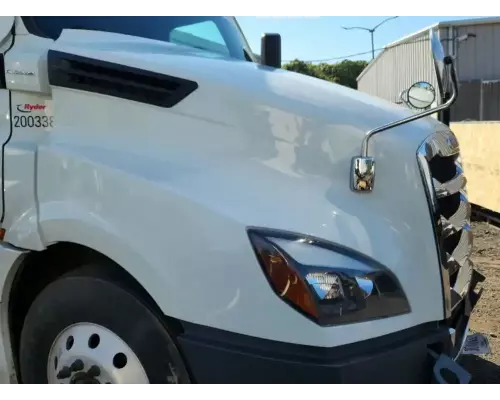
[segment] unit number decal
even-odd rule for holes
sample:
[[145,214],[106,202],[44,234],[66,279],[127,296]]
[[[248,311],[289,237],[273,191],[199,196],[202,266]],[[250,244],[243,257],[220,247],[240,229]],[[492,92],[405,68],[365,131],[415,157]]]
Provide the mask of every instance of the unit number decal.
[[54,125],[54,117],[52,116],[46,115],[47,105],[43,104],[32,104],[27,103],[23,104],[17,104],[16,109],[19,114],[13,116],[14,127],[19,128],[52,128]]
[[45,128],[49,127],[53,127],[53,116],[47,117],[49,116],[19,116],[15,115],[14,118],[14,127],[27,127],[31,128],[35,127],[39,128],[41,127]]

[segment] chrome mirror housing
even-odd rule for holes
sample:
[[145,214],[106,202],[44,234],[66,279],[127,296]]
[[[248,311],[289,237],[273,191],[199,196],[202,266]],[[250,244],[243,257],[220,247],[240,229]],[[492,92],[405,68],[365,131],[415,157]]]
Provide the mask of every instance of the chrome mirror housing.
[[355,191],[371,191],[373,190],[375,174],[375,159],[372,157],[358,157],[353,160],[352,167],[352,172],[353,180],[352,185],[353,185],[352,189]]

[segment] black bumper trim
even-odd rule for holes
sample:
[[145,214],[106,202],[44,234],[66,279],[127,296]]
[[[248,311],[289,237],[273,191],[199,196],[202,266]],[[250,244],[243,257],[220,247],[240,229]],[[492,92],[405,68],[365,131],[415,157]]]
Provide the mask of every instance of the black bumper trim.
[[431,354],[442,354],[454,357],[459,349],[471,314],[481,295],[481,290],[476,292],[476,286],[486,278],[473,269],[469,291],[451,317],[444,321],[428,323],[383,336],[347,345],[329,348],[301,345],[256,338],[181,321],[183,332],[177,338],[180,347],[192,376],[193,381],[199,383],[429,383],[434,382],[433,371],[435,360]]
[[432,366],[434,362],[427,349],[431,348],[438,353],[450,347],[450,336],[447,327],[436,322],[425,324],[392,334],[352,344],[332,348],[328,348],[300,345],[255,338],[183,322],[184,332],[177,339],[195,382],[200,383],[421,383],[432,382]]

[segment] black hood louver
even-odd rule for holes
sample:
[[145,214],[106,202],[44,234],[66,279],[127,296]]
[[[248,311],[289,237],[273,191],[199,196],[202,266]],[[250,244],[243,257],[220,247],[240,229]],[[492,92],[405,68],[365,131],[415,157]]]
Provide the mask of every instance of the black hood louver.
[[198,88],[198,84],[193,81],[132,67],[100,60],[49,50],[48,55],[48,73],[50,85],[106,95],[167,108],[173,107]]

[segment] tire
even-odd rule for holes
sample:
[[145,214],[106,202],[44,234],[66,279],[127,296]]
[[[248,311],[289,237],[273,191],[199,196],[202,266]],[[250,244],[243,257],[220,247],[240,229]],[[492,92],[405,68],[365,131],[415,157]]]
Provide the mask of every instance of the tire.
[[[110,281],[108,277],[96,276],[95,272],[88,272],[99,270],[94,266],[86,266],[49,284],[37,297],[28,311],[21,334],[19,357],[21,383],[48,383],[48,368],[49,354],[55,339],[67,328],[77,323],[89,323],[106,328],[120,338],[135,355],[150,383],[189,383],[189,377],[179,352],[161,320],[129,290],[115,281]],[[55,368],[56,372],[61,366]]]

